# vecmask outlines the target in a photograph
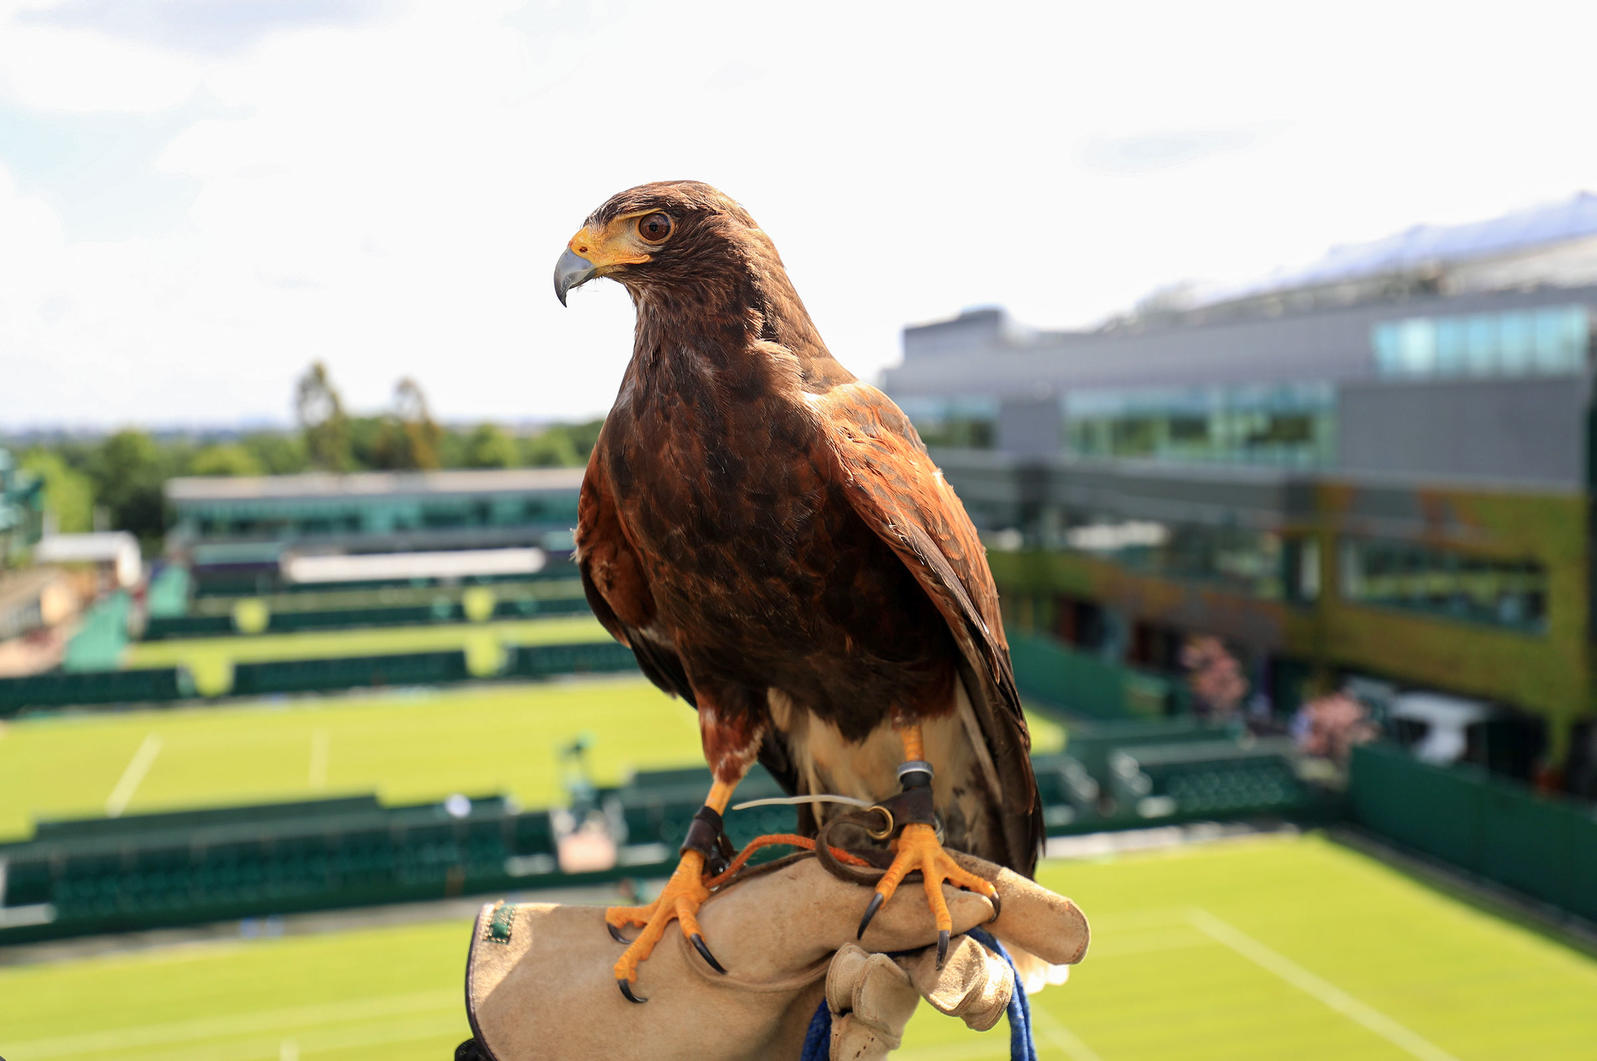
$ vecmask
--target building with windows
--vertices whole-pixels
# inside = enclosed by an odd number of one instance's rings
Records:
[[[913,419],[988,540],[1010,622],[1101,658],[1156,670],[1178,671],[1182,646],[1197,635],[1219,635],[1245,660],[1255,694],[1284,716],[1307,695],[1351,683],[1389,701],[1439,693],[1491,709],[1492,725],[1474,728],[1470,755],[1516,774],[1562,759],[1594,712],[1591,554],[1593,321],[1597,311],[1597,197],[1582,195],[1568,202],[1471,225],[1414,229],[1385,241],[1337,250],[1307,270],[1204,298],[1166,299],[1094,331],[1029,330],[994,308],[904,330],[904,361],[885,373],[884,386]]]
[[[198,591],[266,592],[296,578],[308,559],[392,555],[393,561],[379,578],[370,561],[348,565],[354,577],[387,580],[451,572],[450,578],[508,577],[516,573],[504,567],[529,549],[569,553],[583,469],[517,469],[397,473],[311,474],[249,478],[174,478],[166,484],[166,497],[174,518],[167,539],[167,552],[190,568]]]

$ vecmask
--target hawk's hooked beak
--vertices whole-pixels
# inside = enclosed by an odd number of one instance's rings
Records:
[[[563,305],[570,290],[597,276],[611,276],[623,267],[648,263],[652,256],[638,238],[632,221],[639,214],[626,214],[599,227],[583,227],[568,243],[565,251],[557,262],[554,278],[555,291]]]
[[[563,307],[567,302],[567,293],[572,289],[581,285],[594,276],[598,267],[595,263],[577,253],[568,247],[558,260],[554,273],[554,289]]]

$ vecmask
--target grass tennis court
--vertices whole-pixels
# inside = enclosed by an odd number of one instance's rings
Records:
[[[565,802],[558,750],[585,732],[597,736],[588,758],[599,781],[616,781],[630,768],[702,762],[694,712],[637,677],[569,682],[500,684],[366,696],[31,719],[11,724],[0,738],[0,838],[13,839],[27,831],[27,818],[103,814],[115,793],[126,794],[125,812],[295,799],[375,791],[388,801],[418,801],[460,792],[472,795],[509,792],[530,807]]]
[[[632,769],[703,763],[695,714],[683,701],[671,699],[639,676],[561,682],[477,685],[376,695],[25,719],[0,729],[0,841],[26,835],[30,819],[296,799],[376,791],[385,801],[420,801],[459,792],[473,796],[509,792],[527,806],[548,806],[566,801],[558,750],[586,732],[595,738],[588,759],[599,783],[614,783]],[[1046,719],[1034,719],[1034,743],[1042,751],[1061,747],[1062,732]]]
[[[1267,838],[1085,862],[1049,862],[1041,872],[1044,883],[1077,899],[1093,921],[1094,945],[1068,985],[1035,996],[1033,1013],[1041,1057],[1078,1061],[1424,1059],[1428,1061],[1588,1058],[1597,1039],[1597,960],[1429,888],[1356,851],[1314,836]],[[439,1061],[467,1034],[459,988],[469,922],[455,920],[267,940],[218,942],[39,966],[0,968],[0,998],[7,999],[0,1053],[17,1061],[189,1061],[270,1061],[291,1055],[306,1061]],[[971,1061],[1007,1055],[1006,1027],[979,1036],[922,1006],[898,1056],[911,1061]]]
[[[479,623],[460,623],[259,635],[174,639],[135,643],[128,648],[123,665],[132,669],[186,665],[202,693],[226,689],[232,663],[376,655],[461,649],[467,653],[468,665],[479,671],[477,664],[497,661],[502,644],[542,644],[609,640],[609,634],[590,616]]]

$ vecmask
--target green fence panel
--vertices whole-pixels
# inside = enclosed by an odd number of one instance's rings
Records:
[[[311,611],[273,611],[270,617],[268,632],[285,633],[307,630],[376,627],[465,621],[460,603],[444,600],[435,604],[394,607],[343,608]]]
[[[41,854],[36,856],[7,859],[3,893],[0,898],[6,906],[21,906],[49,902],[53,894],[55,871],[48,855]]]
[[[585,597],[565,597],[543,598],[529,597],[496,600],[493,618],[524,618],[544,616],[558,616],[588,614],[591,610]]]
[[[1594,818],[1594,812],[1588,809],[1583,820],[1573,821],[1570,826],[1574,835],[1572,842],[1571,874],[1568,889],[1575,898],[1569,908],[1589,920],[1597,921],[1597,834],[1597,822]]]
[[[315,630],[370,628],[464,622],[468,620],[462,601],[440,597],[428,603],[404,605],[380,605],[315,609],[270,609],[266,633],[287,633]],[[143,639],[152,640],[202,636],[224,636],[240,634],[231,613],[206,612],[201,614],[152,617],[146,625]],[[587,614],[590,609],[584,598],[545,598],[526,596],[496,601],[492,618],[527,618]]]
[[[541,678],[576,673],[603,673],[626,672],[636,669],[636,659],[629,648],[614,642],[585,642],[560,644],[515,646],[510,650],[507,673],[514,676]]]
[[[556,851],[556,841],[553,823],[547,810],[536,810],[516,814],[513,828],[512,845],[513,854],[522,855],[554,855]]]
[[[1105,719],[1136,717],[1156,718],[1172,712],[1184,704],[1180,687],[1162,677],[1098,658],[1045,636],[1009,631],[1008,636],[1017,685],[1025,696],[1072,714]]]
[[[1351,763],[1349,788],[1355,819],[1380,833],[1477,873],[1482,871],[1482,779],[1418,762],[1400,748],[1384,745],[1365,745],[1356,749]]]
[[[230,615],[181,615],[151,616],[144,629],[143,639],[148,641],[176,638],[231,635],[238,632]]]
[[[1573,875],[1572,837],[1562,807],[1550,806],[1529,791],[1518,791],[1496,784],[1483,787],[1481,794],[1481,874],[1514,888],[1566,906],[1574,899],[1567,886]]]
[[[1354,750],[1350,779],[1351,804],[1355,818],[1370,829],[1400,843],[1587,918],[1597,919],[1597,808],[1535,794],[1524,787],[1495,779],[1475,768],[1443,767],[1419,762],[1394,745],[1365,745]]]
[[[275,661],[234,664],[232,694],[237,696],[333,690],[367,686],[440,684],[465,680],[469,677],[464,650],[445,651],[287,661]]]
[[[68,841],[85,838],[110,836],[129,837],[158,832],[180,832],[200,827],[228,826],[249,827],[280,821],[303,823],[322,818],[382,813],[383,809],[375,794],[326,799],[123,815],[116,818],[63,819],[39,821],[35,828],[34,841]]]
[[[68,706],[166,702],[192,695],[192,684],[186,672],[176,667],[119,671],[55,672],[24,677],[0,679],[0,718],[28,709],[54,708]]]

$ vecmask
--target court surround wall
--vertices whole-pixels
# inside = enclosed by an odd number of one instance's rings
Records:
[[[1481,769],[1465,766],[1442,767],[1420,762],[1394,746],[1379,744],[1355,748],[1350,775],[1350,811],[1357,822],[1384,837],[1586,919],[1597,922],[1597,808],[1538,794],[1522,786],[1494,779]]]

